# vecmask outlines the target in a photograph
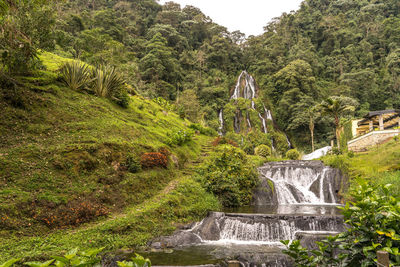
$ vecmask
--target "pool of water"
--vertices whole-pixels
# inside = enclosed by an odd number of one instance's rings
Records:
[[[225,243],[220,243],[218,244],[203,244],[189,247],[179,248],[172,250],[141,252],[140,254],[149,258],[154,266],[188,266],[195,265],[218,264],[223,262],[226,260],[240,260],[241,262],[264,263],[271,263],[266,266],[289,266],[286,264],[287,258],[282,253],[279,247],[272,245],[233,244]]]
[[[303,215],[339,215],[340,213],[339,204],[329,204],[323,205],[319,204],[315,205],[311,204],[292,204],[290,205],[274,205],[252,206],[248,206],[237,208],[227,208],[223,210],[223,212],[230,213],[237,213],[260,214],[280,214]]]

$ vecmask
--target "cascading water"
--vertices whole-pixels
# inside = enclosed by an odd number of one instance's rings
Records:
[[[219,121],[220,125],[218,133],[219,135],[223,135],[224,124],[223,115],[223,109],[220,109],[219,114]]]
[[[280,252],[281,246],[280,241],[298,239],[307,246],[315,245],[315,241],[323,239],[328,235],[334,235],[344,230],[343,216],[339,215],[334,204],[339,201],[338,193],[343,183],[343,177],[339,170],[324,166],[320,161],[286,161],[284,162],[270,162],[259,168],[261,182],[258,188],[254,193],[254,204],[260,207],[273,204],[278,208],[273,211],[263,212],[261,208],[248,212],[244,211],[240,213],[222,212],[212,212],[200,222],[185,230],[178,231],[174,235],[154,242],[154,247],[186,247],[197,246],[192,249],[197,251],[205,247],[205,257],[217,251],[220,259],[232,258],[240,255],[242,266],[271,266],[275,267],[288,266],[293,266],[290,260]]]
[[[287,162],[269,163],[259,168],[259,172],[262,178],[273,182],[277,200],[278,203],[282,205],[293,204],[333,204],[337,203],[337,198],[333,192],[333,189],[328,189],[337,175],[337,170],[330,167],[323,166],[322,163],[315,161],[285,161]]]
[[[231,99],[245,98],[251,100],[251,109],[256,110],[255,103],[253,99],[255,99],[257,94],[256,84],[254,78],[244,70],[239,76],[232,94]],[[261,128],[264,133],[268,133],[267,124],[266,120],[273,120],[272,116],[270,111],[265,108],[264,105],[265,112],[264,114],[258,113],[260,120],[261,124]],[[240,129],[241,113],[236,113],[234,119],[234,129],[236,133],[240,132],[241,128]],[[224,124],[222,113],[222,108],[219,112],[220,131],[219,132],[222,136],[222,131]],[[247,113],[246,115],[246,122],[249,129],[252,128],[252,123]]]

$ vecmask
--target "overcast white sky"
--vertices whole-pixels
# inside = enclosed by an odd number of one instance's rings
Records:
[[[298,9],[302,0],[174,0],[172,1],[181,4],[182,9],[186,5],[192,5],[201,9],[203,13],[211,18],[215,22],[228,28],[229,31],[239,30],[247,35],[258,35],[263,33],[263,28],[272,18],[280,16],[284,12],[288,12]],[[170,0],[160,0],[162,5]]]

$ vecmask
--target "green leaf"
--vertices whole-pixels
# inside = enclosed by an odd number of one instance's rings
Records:
[[[12,259],[11,259],[6,262],[2,264],[0,264],[0,267],[10,267],[16,263],[17,262],[21,260],[21,259],[14,258]]]
[[[48,261],[41,263],[43,262],[27,262],[23,264],[33,267],[46,267],[53,263],[54,261],[54,259]]]
[[[69,260],[70,260],[75,257],[78,251],[78,248],[76,248],[71,250],[66,254],[64,256],[65,258]]]

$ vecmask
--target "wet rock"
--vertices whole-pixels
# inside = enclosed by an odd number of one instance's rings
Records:
[[[211,212],[202,222],[200,225],[193,229],[193,232],[197,234],[197,235],[201,237],[201,239],[206,240],[215,241],[220,239],[220,227],[218,222],[220,218],[224,217],[225,214],[221,212]]]
[[[178,231],[173,234],[174,235],[161,237],[151,242],[150,245],[151,248],[158,249],[173,248],[181,246],[187,246],[201,243],[201,239],[195,234],[191,232],[187,231]]]

